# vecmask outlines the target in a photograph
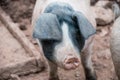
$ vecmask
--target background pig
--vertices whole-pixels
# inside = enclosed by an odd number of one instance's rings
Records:
[[[120,15],[120,1],[118,0],[119,1],[115,1],[112,5],[112,9],[114,13],[115,17],[115,19],[119,17]]]
[[[77,68],[79,65],[79,60],[80,62],[79,56],[81,56],[81,59],[84,67],[86,78],[86,80],[96,80],[96,76],[94,70],[92,66],[91,57],[93,41],[93,35],[96,32],[93,26],[97,25],[95,23],[94,17],[90,16],[91,12],[88,12],[90,7],[90,1],[88,0],[68,0],[64,1],[58,0],[37,0],[33,14],[32,24],[33,28],[33,37],[36,38],[41,45],[45,56],[49,61],[50,71],[50,80],[59,80],[57,73],[57,66],[58,66],[67,70],[69,70]]]
[[[110,47],[112,55],[112,57],[115,68],[116,73],[119,79],[120,80],[120,9],[118,4],[116,3],[114,3],[113,6],[113,10],[115,14],[115,18],[116,20],[114,22],[111,34],[111,38],[110,41],[111,39],[110,43]]]

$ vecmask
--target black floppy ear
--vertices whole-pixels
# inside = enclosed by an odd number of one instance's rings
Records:
[[[95,29],[85,16],[80,12],[74,12],[72,16],[73,20],[75,20],[78,25],[80,32],[80,33],[84,38],[85,39],[90,38],[88,37],[92,35],[95,34],[96,30]]]
[[[35,26],[33,32],[33,36],[34,38],[38,38],[42,40],[58,40],[62,39],[62,33],[60,29],[60,25],[56,16],[56,15],[49,13],[44,13],[42,14],[41,14],[35,24]]]

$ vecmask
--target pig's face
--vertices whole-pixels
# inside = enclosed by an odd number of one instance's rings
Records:
[[[74,68],[73,69],[77,67],[79,64],[79,53],[84,44],[85,39],[84,41],[79,34],[79,31],[77,29],[77,25],[76,28],[74,24],[72,24],[70,25],[64,22],[63,22],[61,27],[62,29],[62,39],[60,43],[55,46],[54,51],[54,55],[57,60],[57,61],[59,64],[60,65],[64,66],[68,69]],[[71,66],[74,62],[74,64],[71,68]],[[82,41],[82,45],[81,43]],[[62,59],[62,63],[61,61]],[[65,64],[62,64],[63,63]]]
[[[57,65],[61,66],[63,66],[67,69],[75,68],[79,63],[79,53],[83,47],[86,39],[90,36],[95,33],[95,30],[88,20],[85,17],[82,13],[74,11],[71,7],[67,7],[62,4],[63,5],[55,5],[55,3],[53,7],[53,4],[51,7],[51,5],[46,8],[45,13],[41,14],[37,21],[33,32],[33,36],[34,38],[38,38],[42,45],[44,53],[47,58],[48,59],[56,63],[60,63]]]

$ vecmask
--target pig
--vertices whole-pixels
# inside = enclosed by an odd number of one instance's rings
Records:
[[[84,68],[86,79],[87,80],[97,80],[97,78],[94,69],[92,65],[91,57],[93,44],[94,35],[96,32],[96,28],[95,30],[96,23],[94,17],[95,16],[90,15],[93,13],[89,11],[90,7],[90,0],[37,0],[35,6],[33,13],[32,21],[32,25],[33,29],[32,34],[33,38],[37,39],[37,40],[40,45],[38,46],[42,47],[43,52],[45,56],[48,61],[49,67],[49,80],[59,80],[59,78],[57,72],[58,72],[57,68],[60,67],[66,70],[71,70],[75,69],[79,66],[80,62],[80,57],[81,55],[81,60]]]
[[[115,71],[117,75],[119,80],[120,80],[120,9],[118,3],[114,3],[113,5],[113,9],[115,16],[114,24],[113,24],[110,38],[110,49],[112,56],[113,63],[115,68]]]

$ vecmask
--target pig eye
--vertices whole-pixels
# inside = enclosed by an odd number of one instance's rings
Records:
[[[62,41],[58,40],[42,40],[41,42],[44,47],[44,45],[49,46],[54,46],[60,43]]]

